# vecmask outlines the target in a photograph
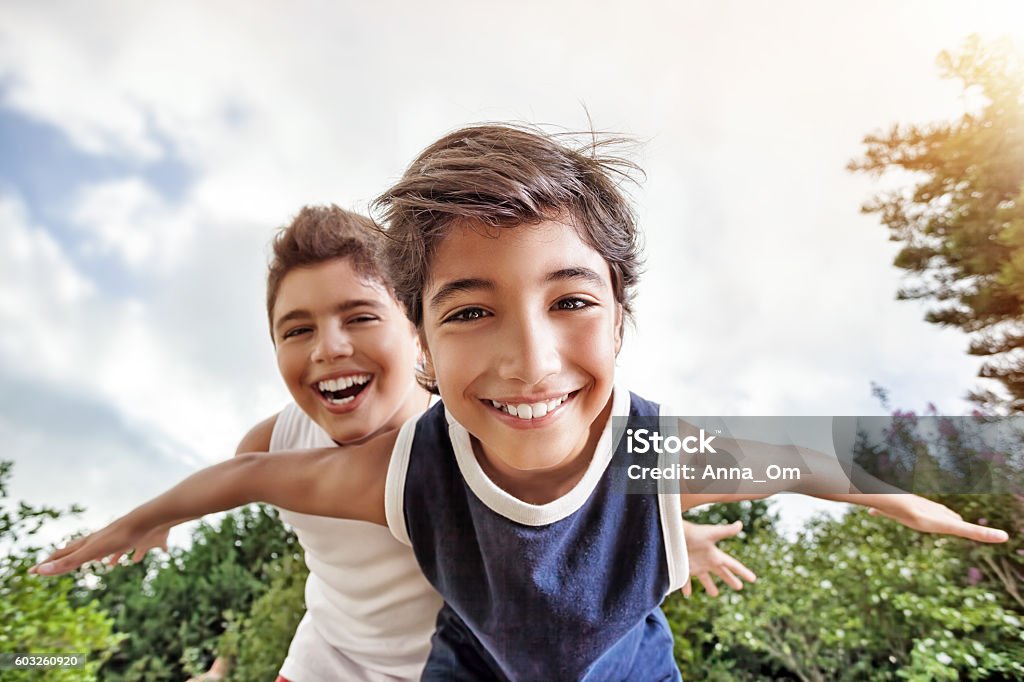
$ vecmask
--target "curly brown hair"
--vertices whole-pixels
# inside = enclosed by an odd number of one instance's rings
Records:
[[[333,204],[329,206],[304,206],[290,224],[277,230],[271,245],[272,253],[268,266],[266,296],[267,313],[273,337],[273,310],[282,280],[293,269],[311,266],[339,258],[348,258],[357,273],[369,280],[376,281],[393,290],[381,262],[381,256],[385,239],[372,220],[362,215],[345,210]]]
[[[503,228],[555,219],[570,222],[583,241],[600,253],[610,268],[615,297],[629,317],[640,272],[642,245],[633,212],[620,185],[641,169],[620,157],[602,154],[607,147],[622,144],[622,138],[601,138],[590,132],[581,144],[579,134],[550,134],[533,127],[508,124],[488,124],[468,127],[450,133],[425,149],[410,165],[400,180],[371,204],[388,237],[382,255],[396,295],[414,324],[421,329],[423,317],[422,293],[428,281],[430,261],[435,248],[455,222],[468,222]]]

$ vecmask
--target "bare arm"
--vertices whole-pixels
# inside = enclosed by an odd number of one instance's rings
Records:
[[[135,546],[112,555],[104,562],[112,566],[117,564],[121,557],[129,551],[133,551],[132,560],[135,564],[141,562],[149,550],[158,548],[167,551],[169,530],[178,522],[170,522],[157,528],[138,541]],[[252,427],[242,438],[236,449],[235,456],[250,453],[269,452],[272,433],[279,415],[275,414]]]
[[[385,525],[384,490],[389,456],[398,432],[390,432],[358,446],[292,452],[243,454],[193,474],[168,491],[132,511],[98,532],[76,540],[32,569],[36,574],[53,575],[69,572],[84,563],[127,551],[156,529],[253,502],[267,502],[295,512],[367,521]]]
[[[812,449],[790,445],[780,446],[756,441],[720,438],[715,442],[724,451],[756,463],[798,463],[805,474],[798,478],[757,481],[755,485],[744,482],[738,492],[722,493],[708,492],[688,493],[685,481],[681,481],[682,506],[684,510],[707,503],[762,499],[781,492],[795,492],[819,498],[862,505],[920,532],[954,535],[983,543],[999,543],[1009,540],[1005,531],[966,522],[948,507],[911,493],[907,493],[872,476],[855,465],[849,465],[855,472],[857,481],[870,487],[871,493],[863,493],[852,484],[849,472],[845,471],[836,458]]]

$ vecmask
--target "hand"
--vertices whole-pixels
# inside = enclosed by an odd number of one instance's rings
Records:
[[[743,590],[743,580],[752,583],[756,581],[756,575],[739,561],[716,546],[717,541],[737,535],[743,528],[742,521],[737,521],[728,525],[710,525],[696,524],[684,521],[686,542],[689,560],[691,578],[697,578],[711,597],[718,597],[719,591],[711,574],[717,575],[729,586],[736,590]],[[682,590],[684,595],[689,597],[692,591],[691,582],[687,581]]]
[[[122,517],[101,530],[73,541],[61,549],[56,551],[41,563],[29,569],[30,573],[47,576],[53,576],[67,573],[90,561],[106,559],[107,565],[114,565],[121,556],[133,549],[137,550],[135,561],[140,561],[147,550],[156,546],[166,546],[166,533],[170,526],[162,526],[155,528],[139,528],[129,516]]]
[[[944,505],[913,494],[906,493],[879,496],[884,503],[869,509],[869,513],[888,517],[910,528],[921,532],[953,535],[984,543],[999,543],[1008,541],[1009,536],[1005,531],[982,526],[964,521],[961,516]]]
[[[133,553],[131,559],[132,563],[136,564],[140,563],[151,549],[160,549],[167,553],[168,549],[168,537],[170,529],[173,525],[167,525],[153,530],[138,541],[133,548]],[[126,552],[121,552],[111,556],[111,557],[106,563],[110,566],[115,566]]]

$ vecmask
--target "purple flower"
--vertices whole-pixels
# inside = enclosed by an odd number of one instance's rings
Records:
[[[982,579],[983,575],[981,571],[976,567],[969,567],[967,574],[967,583],[972,586],[977,585]]]

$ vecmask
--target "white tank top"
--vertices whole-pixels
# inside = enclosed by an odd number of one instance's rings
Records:
[[[280,510],[280,517],[293,527],[303,548],[310,573],[305,590],[307,612],[292,641],[280,674],[293,682],[316,682],[320,680],[418,680],[430,649],[430,639],[442,601],[423,576],[410,548],[397,541],[387,527],[365,522],[328,518]],[[331,438],[293,402],[279,414],[271,436],[270,451],[328,447],[335,445]]]

